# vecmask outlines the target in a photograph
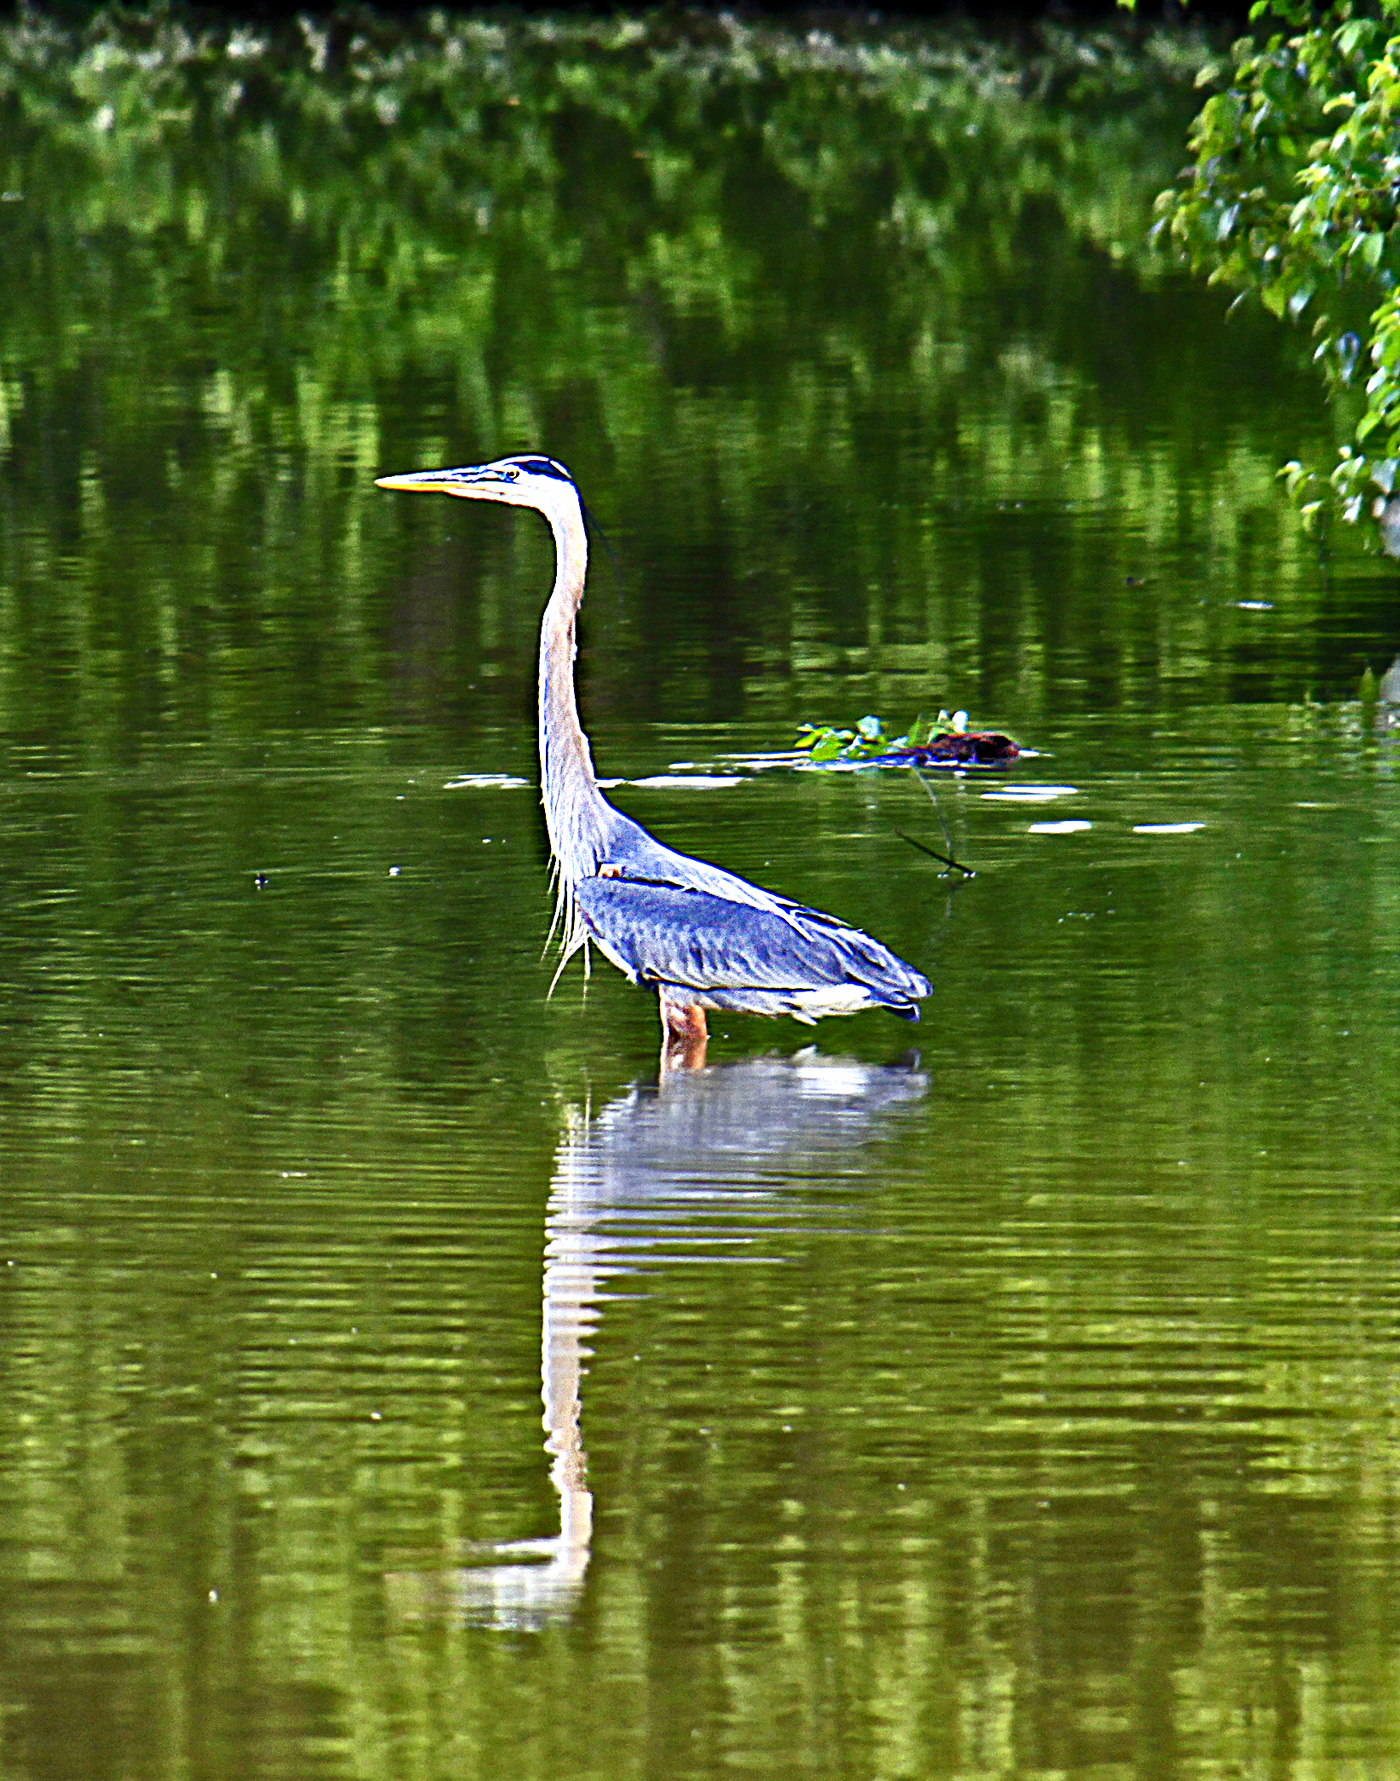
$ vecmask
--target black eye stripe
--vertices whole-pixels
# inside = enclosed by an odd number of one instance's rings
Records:
[[[549,476],[569,483],[572,479],[564,468],[553,460],[545,457],[521,457],[510,461],[531,474]]]

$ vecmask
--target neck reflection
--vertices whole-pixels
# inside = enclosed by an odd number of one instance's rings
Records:
[[[661,1085],[636,1086],[595,1114],[568,1108],[546,1212],[543,1284],[541,1368],[546,1442],[559,1508],[559,1530],[545,1537],[472,1548],[473,1563],[440,1573],[398,1572],[386,1579],[391,1609],[402,1619],[447,1619],[506,1630],[537,1630],[570,1617],[582,1593],[591,1551],[593,1509],[582,1430],[581,1384],[610,1278],[660,1266],[681,1255],[720,1256],[751,1239],[759,1221],[768,1229],[786,1163],[794,1183],[819,1180],[823,1167],[872,1137],[891,1112],[924,1096],[928,1080],[913,1061],[887,1067],[825,1056],[810,1048],[792,1057],[753,1059],[665,1077]]]

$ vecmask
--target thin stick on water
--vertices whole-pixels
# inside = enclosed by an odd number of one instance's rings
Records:
[[[967,867],[953,857],[937,852],[903,831],[895,829],[894,833],[919,851],[947,866],[957,870],[969,878],[977,875],[975,870]]]

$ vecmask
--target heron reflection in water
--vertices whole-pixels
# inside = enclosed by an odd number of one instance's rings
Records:
[[[559,1532],[544,1538],[478,1546],[461,1555],[472,1561],[446,1570],[392,1572],[386,1580],[390,1609],[400,1621],[446,1620],[507,1630],[538,1630],[569,1617],[581,1593],[590,1557],[593,1511],[581,1425],[581,1382],[610,1279],[680,1257],[718,1259],[751,1251],[755,1240],[800,1217],[800,1204],[773,1184],[786,1173],[797,1186],[822,1185],[829,1170],[927,1091],[927,1077],[914,1063],[880,1067],[810,1051],[788,1058],[758,1058],[673,1077],[661,1088],[635,1087],[592,1116],[570,1108],[555,1164],[545,1223],[541,1365],[546,1443],[559,1502]]]
[[[932,993],[929,981],[878,941],[834,917],[758,887],[733,873],[669,849],[612,806],[600,791],[574,695],[575,620],[585,589],[587,537],[580,493],[563,465],[533,454],[479,465],[382,477],[376,486],[393,490],[433,492],[534,508],[553,531],[557,573],[540,629],[539,732],[544,810],[557,878],[561,965],[591,941],[632,981],[656,985],[663,1031],[662,1067],[700,1068],[706,1056],[708,1009],[791,1016],[803,1022],[877,1006],[916,1021],[919,1001]]]

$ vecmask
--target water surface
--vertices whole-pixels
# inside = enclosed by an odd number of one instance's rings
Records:
[[[1172,174],[1203,48],[1186,37],[1010,51],[909,33],[844,41],[731,26],[458,24],[207,43],[137,23],[72,44],[31,18],[5,38],[0,236],[0,781],[7,916],[0,942],[0,1678],[6,1770],[18,1776],[1179,1777],[1388,1774],[1396,1762],[1397,1245],[1398,733],[1354,692],[1398,647],[1393,569],[1299,533],[1272,472],[1325,438],[1305,345],[1155,268],[1140,246],[1152,192]],[[606,967],[546,998],[549,894],[533,767],[533,639],[551,564],[532,516],[376,493],[374,474],[531,447],[569,462],[617,549],[594,566],[580,665],[584,712],[617,802],[668,840],[871,927],[937,982],[918,1030],[870,1014],[817,1030],[717,1016],[707,1072],[658,1087],[655,1008]],[[733,759],[787,748],[797,724],[948,707],[1037,748],[1012,774],[940,778],[937,809],[907,775],[732,771]],[[954,884],[895,831],[944,844],[977,871]]]

